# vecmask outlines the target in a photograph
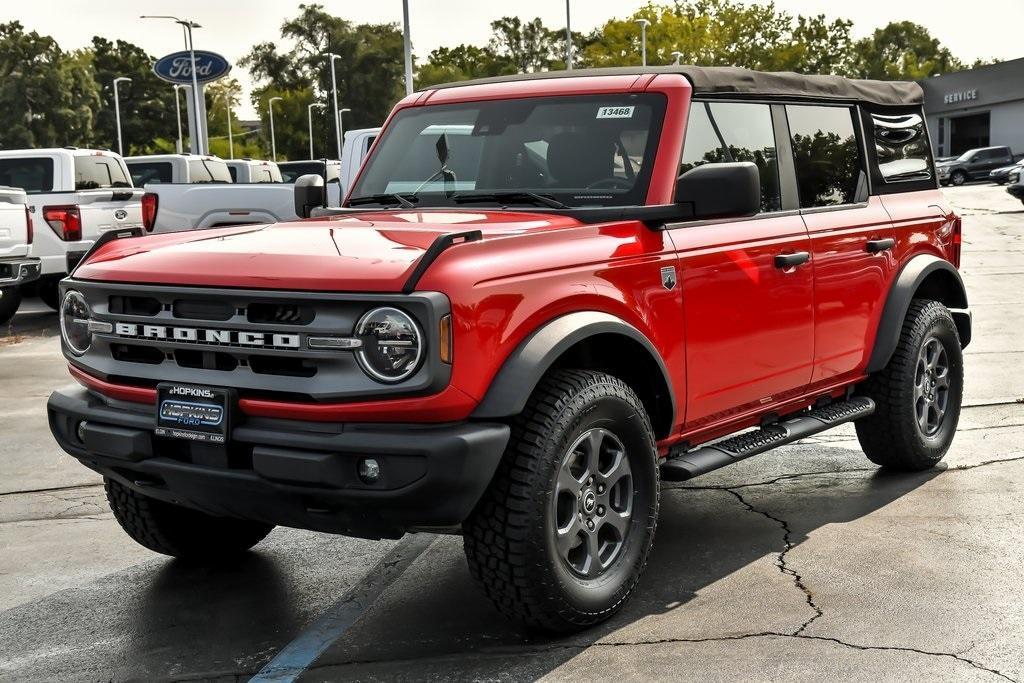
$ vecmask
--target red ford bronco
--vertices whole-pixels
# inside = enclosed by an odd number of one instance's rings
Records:
[[[324,209],[322,179],[307,175],[296,186],[299,222],[141,236],[136,231],[109,232],[61,285],[60,327],[70,372],[83,387],[55,392],[48,403],[51,430],[64,450],[104,476],[111,509],[130,537],[156,552],[196,559],[218,558],[252,548],[277,524],[377,539],[419,531],[460,531],[472,574],[500,611],[533,627],[562,632],[597,624],[621,608],[642,573],[656,532],[660,480],[684,480],[853,420],[867,458],[884,467],[918,471],[940,462],[956,431],[962,395],[962,349],[971,338],[971,318],[960,274],[961,224],[940,193],[917,85],[683,66],[544,73],[447,85],[412,94],[396,106],[341,209]]]

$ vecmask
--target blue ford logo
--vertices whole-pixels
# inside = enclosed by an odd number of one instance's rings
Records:
[[[159,78],[172,83],[190,84],[192,80],[192,62],[190,53],[186,51],[181,51],[164,56],[154,64],[153,71]],[[216,53],[206,51],[196,50],[195,55],[197,82],[204,83],[214,81],[226,75],[232,67],[224,57]]]

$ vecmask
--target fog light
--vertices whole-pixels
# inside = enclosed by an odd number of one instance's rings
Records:
[[[358,463],[358,476],[365,484],[373,484],[380,478],[380,466],[377,460],[372,458],[361,458]]]
[[[80,443],[84,443],[85,439],[85,432],[84,428],[86,424],[84,421],[77,423],[75,431],[76,436]]]

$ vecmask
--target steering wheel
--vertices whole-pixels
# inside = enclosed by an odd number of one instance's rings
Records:
[[[617,189],[630,190],[633,186],[633,181],[629,179],[614,177],[610,177],[598,180],[586,186],[586,189]]]

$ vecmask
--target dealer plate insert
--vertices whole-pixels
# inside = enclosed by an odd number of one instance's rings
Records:
[[[234,390],[180,384],[162,383],[157,386],[158,407],[155,434],[160,436],[184,439],[193,441],[224,444],[230,432],[231,415],[235,400]]]

